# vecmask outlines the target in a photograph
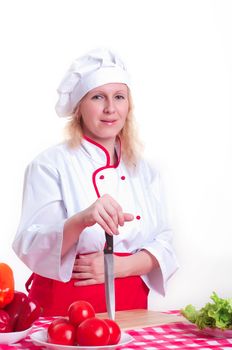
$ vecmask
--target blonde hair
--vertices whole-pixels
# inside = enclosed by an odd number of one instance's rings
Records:
[[[130,91],[129,92],[129,111],[124,125],[122,129],[118,135],[120,139],[121,143],[121,152],[122,158],[128,167],[132,167],[136,165],[140,157],[142,149],[142,144],[138,136],[137,128],[133,112],[133,103]],[[70,148],[75,148],[79,146],[81,142],[83,137],[83,133],[82,122],[81,116],[78,116],[78,109],[77,107],[70,119],[66,125],[65,130],[65,138]]]

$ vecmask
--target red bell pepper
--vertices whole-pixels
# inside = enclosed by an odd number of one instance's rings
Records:
[[[0,309],[3,308],[13,300],[14,294],[14,279],[13,272],[9,265],[8,265],[5,263],[0,263]]]
[[[10,317],[10,322],[11,328],[14,332],[17,322],[18,318],[22,310],[23,306],[27,301],[27,296],[25,293],[17,291],[14,292],[14,297],[11,303],[7,305],[4,309],[9,315]]]
[[[32,326],[32,325],[41,315],[41,308],[37,301],[32,299],[29,297],[27,297],[27,299],[23,305],[20,313],[17,320],[14,331],[22,331]]]
[[[11,327],[13,331],[22,331],[30,327],[36,319],[38,319],[41,315],[41,311],[42,311],[40,306],[36,301],[29,297],[24,293],[23,292],[15,291],[13,301],[4,308],[5,311],[9,314]]]
[[[12,328],[11,330],[10,322],[10,318],[7,312],[1,309],[0,312],[0,333],[1,333],[5,332],[3,333],[11,332]]]

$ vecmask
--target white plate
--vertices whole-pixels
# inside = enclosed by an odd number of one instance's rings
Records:
[[[12,344],[18,342],[27,336],[30,331],[33,328],[31,327],[23,331],[16,332],[0,333],[0,344]]]
[[[118,344],[114,345],[98,346],[73,346],[61,345],[49,343],[47,341],[47,330],[41,330],[43,331],[38,331],[31,334],[30,337],[33,342],[37,345],[45,346],[47,349],[62,350],[95,350],[108,349],[112,350],[119,346],[121,346],[133,341],[133,337],[130,335],[126,333],[122,332],[121,334],[121,338]]]

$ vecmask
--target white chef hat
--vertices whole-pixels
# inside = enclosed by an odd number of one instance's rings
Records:
[[[104,49],[100,48],[92,51],[74,61],[61,82],[57,90],[59,95],[58,101],[55,107],[58,116],[65,117],[70,116],[73,112],[78,103],[85,94],[96,87],[109,83],[124,83],[130,86],[130,78],[123,62],[118,56],[117,54],[108,49]]]

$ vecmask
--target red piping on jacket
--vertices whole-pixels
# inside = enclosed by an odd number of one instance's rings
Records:
[[[99,172],[105,169],[113,168],[117,168],[119,164],[121,156],[121,143],[119,138],[118,137],[120,148],[120,150],[118,158],[116,164],[112,165],[110,165],[110,157],[109,153],[105,147],[98,143],[86,136],[84,136],[84,139],[98,147],[105,153],[106,157],[106,165],[95,170],[92,175],[92,180],[94,188],[98,198],[102,197],[101,196],[99,191],[97,187],[96,181],[96,177]]]

